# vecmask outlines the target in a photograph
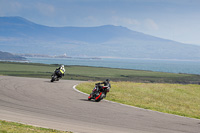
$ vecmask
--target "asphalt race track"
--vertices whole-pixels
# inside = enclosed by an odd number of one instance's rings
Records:
[[[4,76],[0,76],[0,119],[18,122],[43,127],[67,131],[71,131],[75,133],[200,133],[200,120],[188,118],[167,114],[131,107],[109,102],[104,100],[99,103],[87,100],[87,95],[79,93],[73,89],[73,86],[81,82],[82,81],[64,80],[59,80],[61,81],[51,83],[50,79],[32,78],[27,78]]]

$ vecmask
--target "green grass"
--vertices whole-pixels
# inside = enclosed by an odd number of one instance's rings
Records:
[[[60,131],[52,129],[48,129],[39,127],[36,127],[28,125],[17,123],[13,122],[1,121],[0,119],[0,133],[71,133],[73,132],[64,131]]]
[[[62,78],[64,79],[83,80],[87,81],[88,80],[95,80],[93,81],[101,80],[105,80],[105,78],[109,78],[113,81],[132,81],[137,82],[156,83],[171,83],[192,84],[197,84],[199,83],[200,75],[188,74],[180,74],[170,73],[158,72],[146,71],[134,70],[124,69],[104,68],[98,67],[76,66],[66,66],[66,75]],[[19,76],[25,77],[50,78],[50,76],[53,72],[59,65],[47,65],[43,64],[27,63],[22,63],[4,62],[0,62],[0,75]]]
[[[198,85],[190,84],[186,85],[178,84],[174,84],[152,83],[144,83],[122,82],[111,82],[112,87],[106,98],[108,100],[129,105],[138,107],[152,110],[162,112],[179,115],[194,118],[200,119],[200,86]],[[94,86],[95,82],[87,82],[78,85],[77,88],[79,90],[89,94],[92,90]]]
[[[47,76],[51,75],[51,73],[55,70],[56,66],[54,65],[48,66],[50,65],[40,64],[24,63],[7,62],[0,62],[0,74],[3,75],[15,76],[30,77],[36,77],[47,78]]]

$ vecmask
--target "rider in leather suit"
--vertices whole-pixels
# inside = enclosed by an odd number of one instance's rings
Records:
[[[98,87],[96,91],[100,91],[98,90],[104,87],[109,87],[107,89],[109,93],[110,87],[111,89],[110,79],[106,79],[105,81],[100,83],[95,83],[98,84],[104,84],[104,86],[99,86],[99,89]],[[107,93],[106,91],[105,94]]]
[[[62,78],[63,75],[64,77],[65,71],[64,65],[61,65],[60,67],[55,70],[56,71],[58,71],[58,78]]]

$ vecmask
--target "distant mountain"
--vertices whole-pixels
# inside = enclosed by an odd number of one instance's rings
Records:
[[[94,57],[110,57],[133,58],[140,58],[163,59],[179,59],[200,60],[200,46],[181,43],[156,37],[138,32],[130,30],[124,27],[119,26],[107,25],[96,27],[50,27],[37,24],[20,17],[0,17],[0,50],[4,51],[8,51],[14,53],[29,53],[40,54],[57,55],[61,55],[65,53],[69,56]]]
[[[0,60],[13,60],[22,61],[26,60],[26,58],[19,56],[11,54],[12,53],[4,52],[0,51]]]

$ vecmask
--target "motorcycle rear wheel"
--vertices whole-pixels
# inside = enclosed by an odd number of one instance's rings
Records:
[[[55,81],[55,77],[53,76],[52,75],[51,82],[54,82]]]
[[[51,82],[54,82],[53,78],[52,80],[51,78]]]

